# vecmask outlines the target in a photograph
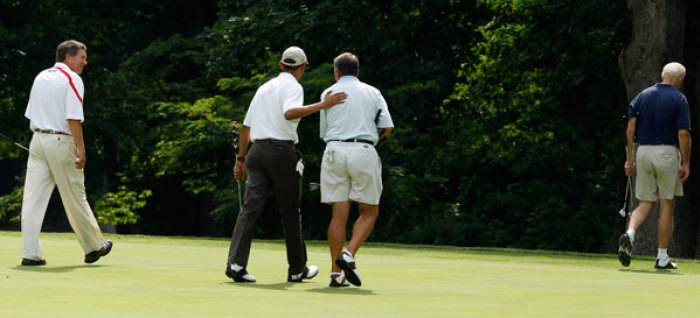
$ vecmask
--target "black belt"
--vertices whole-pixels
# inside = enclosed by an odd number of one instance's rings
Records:
[[[70,134],[62,131],[47,130],[43,129],[37,129],[39,128],[35,129],[32,131],[46,134],[66,135],[70,136]]]
[[[328,140],[329,142],[332,141],[348,142],[365,143],[372,145],[374,145],[374,143],[373,142],[369,140],[353,138],[354,139],[338,140]]]
[[[294,141],[290,140],[286,140],[268,139],[257,139],[259,140],[254,140],[253,143],[258,143],[277,144],[288,144],[292,145]]]

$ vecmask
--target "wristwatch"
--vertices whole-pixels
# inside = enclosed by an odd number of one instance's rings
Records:
[[[238,156],[237,159],[238,162],[245,162],[245,157],[243,156]]]

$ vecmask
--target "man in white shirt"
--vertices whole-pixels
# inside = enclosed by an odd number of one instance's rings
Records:
[[[311,279],[319,272],[316,266],[306,266],[307,258],[306,249],[301,230],[301,215],[299,210],[303,169],[301,154],[296,150],[295,145],[298,141],[297,128],[300,118],[321,110],[343,102],[346,97],[345,93],[329,94],[323,102],[303,106],[303,88],[298,82],[305,70],[307,59],[303,50],[294,46],[284,51],[280,64],[282,71],[279,75],[260,86],[252,100],[244,121],[240,137],[239,160],[234,168],[235,176],[237,181],[248,175],[244,204],[242,210],[238,214],[230,246],[226,274],[236,282],[256,282],[255,277],[246,271],[253,235],[258,217],[271,190],[276,191],[282,220],[289,266],[287,282],[300,282],[304,279]],[[247,150],[249,141],[253,142],[249,153]]]
[[[112,242],[105,240],[88,203],[85,190],[83,169],[86,163],[86,154],[82,131],[84,86],[80,75],[87,64],[86,45],[74,40],[69,40],[58,45],[56,53],[56,65],[38,74],[34,81],[25,115],[30,121],[30,128],[34,133],[31,142],[22,204],[21,219],[23,242],[23,253],[22,266],[46,265],[39,239],[41,228],[51,194],[57,185],[70,224],[76,234],[85,254],[84,262],[92,263],[111,252]]]
[[[343,53],[334,59],[334,74],[337,82],[325,91],[345,92],[348,96],[345,105],[320,111],[320,136],[327,144],[322,160],[321,175],[321,201],[332,205],[332,217],[328,230],[328,237],[331,254],[332,266],[330,287],[348,287],[347,281],[357,286],[361,286],[361,280],[355,265],[354,257],[361,245],[371,232],[377,217],[380,198],[382,190],[381,169],[381,161],[374,147],[377,142],[390,134],[394,126],[386,102],[378,89],[359,81],[359,60],[353,53]],[[346,249],[342,250],[346,240],[346,226],[352,201],[358,202],[360,215],[353,227],[351,238]],[[344,274],[340,273],[341,268]]]

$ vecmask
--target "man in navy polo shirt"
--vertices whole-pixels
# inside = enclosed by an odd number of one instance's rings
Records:
[[[631,252],[636,230],[644,224],[656,201],[660,202],[658,225],[658,254],[655,269],[676,269],[677,265],[671,261],[667,253],[667,247],[672,234],[674,197],[683,195],[682,185],[689,177],[690,142],[690,130],[689,107],[686,97],[679,90],[686,74],[685,67],[679,63],[673,62],[664,66],[661,75],[662,82],[643,90],[631,103],[629,109],[629,119],[626,136],[628,156],[625,165],[626,176],[632,176],[636,169],[637,176],[635,191],[639,204],[630,217],[627,232],[620,236],[619,241],[618,258],[622,265],[628,267],[631,261]],[[634,141],[638,144],[635,158]]]

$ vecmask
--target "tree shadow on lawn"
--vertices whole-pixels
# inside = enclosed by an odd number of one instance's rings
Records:
[[[14,267],[10,267],[10,269],[32,272],[60,273],[63,273],[71,271],[82,268],[97,268],[104,267],[101,265],[92,265],[84,264],[82,265],[60,266],[54,267],[46,265],[42,266],[24,266],[18,265]]]
[[[647,274],[668,275],[685,275],[682,273],[674,272],[666,270],[650,270],[630,269],[618,269],[618,271],[623,272],[636,273]]]

